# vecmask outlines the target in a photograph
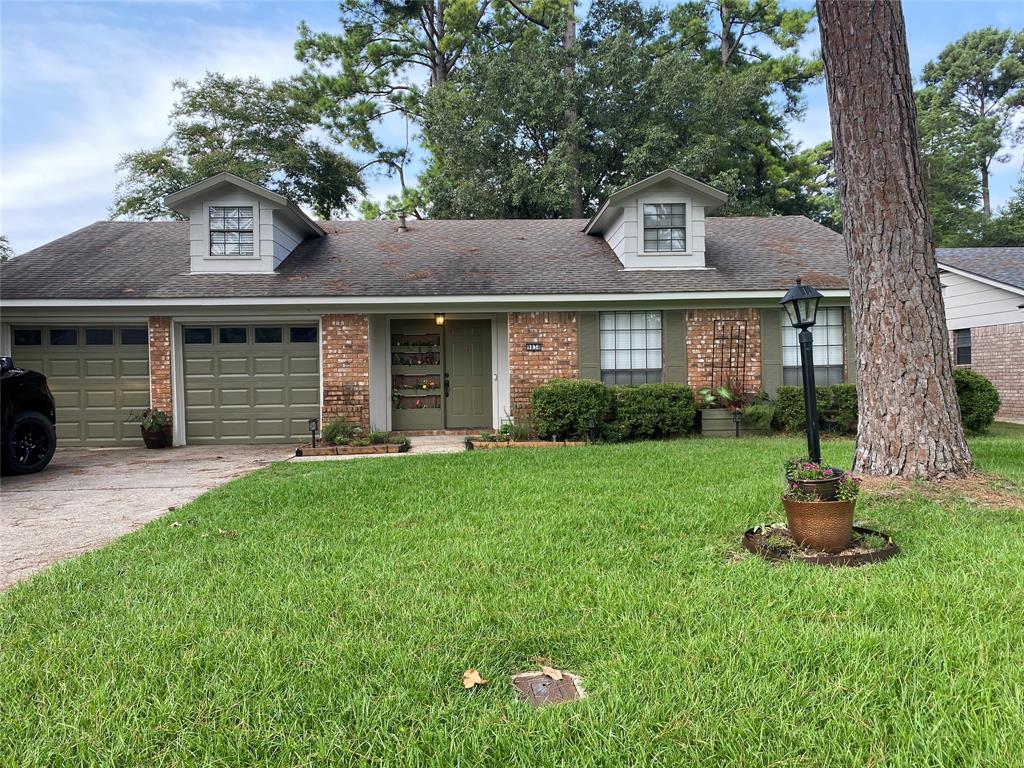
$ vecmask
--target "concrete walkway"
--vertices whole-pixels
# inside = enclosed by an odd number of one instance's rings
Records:
[[[275,444],[271,446],[196,446],[157,451],[133,449],[59,449],[45,471],[33,475],[5,477],[0,480],[0,590],[5,588],[52,563],[97,548],[137,528],[159,516],[232,479],[293,455],[294,447]]]

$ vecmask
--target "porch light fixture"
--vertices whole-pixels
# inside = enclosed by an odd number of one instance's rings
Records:
[[[435,313],[434,319],[437,326],[443,326],[445,322],[445,313]]]
[[[818,464],[821,460],[813,360],[813,339],[809,328],[815,325],[817,307],[822,294],[810,286],[803,286],[798,277],[795,286],[788,290],[780,302],[785,308],[791,324],[794,328],[799,329],[799,342],[807,434],[808,458]]]
[[[317,418],[313,417],[308,419],[308,428],[311,435],[311,447],[316,449],[316,434],[318,430],[319,423]]]

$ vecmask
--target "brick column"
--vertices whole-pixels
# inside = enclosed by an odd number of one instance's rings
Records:
[[[149,378],[150,394],[150,407],[163,411],[170,417],[173,409],[172,394],[171,351],[171,318],[163,316],[150,316],[148,321]]]
[[[556,378],[579,378],[579,347],[577,314],[573,312],[512,312],[508,313],[510,393],[513,412],[530,409],[530,393],[538,386]],[[537,342],[542,346],[541,351],[526,351],[526,343]]]
[[[321,359],[322,369],[322,394],[323,410],[321,416],[324,425],[338,415],[369,430],[369,318],[363,314],[329,314],[322,317]]]
[[[740,393],[759,393],[762,387],[761,374],[760,311],[756,309],[696,309],[687,311],[687,368],[689,385],[695,392],[705,387],[725,385]]]

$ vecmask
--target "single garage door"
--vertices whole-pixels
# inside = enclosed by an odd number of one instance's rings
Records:
[[[105,446],[141,444],[139,425],[127,422],[132,413],[141,411],[149,406],[148,335],[145,325],[63,326],[17,326],[12,329],[12,353],[17,366],[45,373],[56,404],[58,446]]]
[[[264,442],[269,443],[302,440],[308,436],[308,419],[319,415],[320,396],[318,326],[311,324],[208,325],[183,326],[186,427],[186,441],[191,444]]]

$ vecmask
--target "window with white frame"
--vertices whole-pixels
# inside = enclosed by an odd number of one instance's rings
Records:
[[[955,332],[955,365],[971,365],[971,330],[969,329],[957,329]]]
[[[817,310],[817,323],[810,329],[813,339],[813,348],[815,383],[824,386],[842,383],[844,379],[844,329],[843,308],[822,307]],[[781,312],[782,333],[783,384],[800,386],[802,382],[801,373],[801,361],[798,337],[799,331],[791,326],[787,314]]]
[[[686,252],[686,205],[682,203],[662,203],[648,204],[643,204],[643,224],[644,252]]]
[[[600,312],[600,344],[601,378],[606,385],[632,385],[648,383],[660,383],[662,376],[662,315],[660,311]]]
[[[229,256],[250,257],[254,255],[254,219],[252,206],[211,206],[209,210],[210,250],[212,256]]]

